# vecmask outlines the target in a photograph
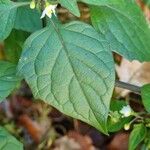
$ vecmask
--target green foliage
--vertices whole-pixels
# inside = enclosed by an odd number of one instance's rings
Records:
[[[2,100],[10,94],[19,83],[21,79],[16,74],[16,66],[18,69],[18,75],[26,80],[30,87],[35,97],[40,99],[50,104],[65,114],[88,123],[104,133],[117,131],[121,129],[125,124],[130,125],[140,118],[144,122],[143,115],[137,118],[138,113],[133,114],[134,120],[130,117],[126,117],[122,118],[119,110],[126,104],[122,101],[112,101],[110,108],[110,103],[115,81],[115,72],[114,63],[112,55],[112,51],[116,52],[130,60],[150,61],[150,30],[141,10],[136,4],[135,1],[129,0],[58,0],[59,3],[70,11],[70,12],[79,17],[80,13],[78,7],[77,2],[83,2],[90,5],[92,23],[94,27],[80,22],[72,22],[68,24],[61,24],[56,18],[56,20],[44,18],[43,20],[40,19],[41,13],[41,5],[40,1],[36,1],[36,9],[32,10],[29,8],[30,0],[18,0],[14,2],[7,0],[0,0],[0,41],[4,41],[5,49],[6,61],[0,61],[0,100]],[[135,149],[140,142],[144,139],[146,132],[146,127],[142,124],[137,124],[130,135],[129,150]],[[149,84],[142,87],[142,92],[143,103],[147,111],[150,112],[149,95]],[[49,10],[47,13],[56,12],[53,10]],[[147,128],[150,121],[146,121]],[[1,140],[1,143],[6,143],[5,140]],[[43,27],[47,22],[47,27]],[[50,0],[49,2],[58,2]],[[30,37],[28,32],[32,33]],[[111,117],[107,118],[109,114]],[[18,60],[20,60],[18,65]]]
[[[112,2],[112,4],[105,4],[102,1],[102,5],[98,7],[91,7],[92,22],[95,28],[99,31],[100,35],[105,37],[106,40],[110,43],[112,50],[120,54],[130,60],[132,60],[136,59],[142,61],[149,61],[150,59],[150,41],[149,43],[150,35],[150,30],[141,10],[140,9],[135,3],[136,2],[128,0],[124,0],[118,1],[118,3],[117,4],[113,4],[113,1],[115,2],[117,0],[114,0],[109,3],[111,3]]]
[[[22,31],[14,30],[13,30],[9,36],[5,41],[4,44],[5,42],[5,56],[6,60],[11,62],[17,64],[20,58],[20,57],[22,50],[22,49],[24,42],[29,35],[28,33]]]
[[[51,26],[37,32],[30,36],[27,40],[19,64],[19,71],[24,77],[30,86],[36,98],[42,99],[49,103],[64,113],[71,116],[82,120],[94,126],[98,129],[105,133],[107,132],[106,125],[109,108],[110,99],[112,92],[114,84],[114,70],[113,59],[111,53],[107,47],[106,42],[99,38],[99,37],[95,30],[90,26],[86,24],[79,22],[72,22],[72,23],[64,25]]]
[[[40,11],[33,9],[35,10],[30,9],[29,6],[25,6],[23,7],[19,7],[17,11],[15,23],[14,28],[20,30],[26,31],[29,32],[33,32],[38,30],[42,28],[42,20],[40,18]]]
[[[80,13],[78,8],[77,1],[75,0],[59,0],[60,4],[64,7],[66,8],[72,13],[78,17],[80,16]]]
[[[143,124],[137,124],[139,125],[135,125],[133,130],[130,135],[129,140],[129,150],[135,150],[137,146],[141,143],[146,135],[147,130],[146,129],[145,125]]]
[[[24,2],[20,3],[22,2],[18,3],[15,3],[11,1],[3,1],[1,0],[0,3],[0,18],[1,22],[0,27],[0,41],[2,41],[8,37],[12,30],[15,24],[15,21],[17,12],[17,8],[28,4],[29,3],[22,3]]]
[[[143,102],[145,108],[149,113],[150,111],[150,84],[146,84],[148,85],[144,85],[141,89],[142,102]]]
[[[8,96],[13,90],[16,87],[20,80],[16,75],[16,65],[13,64],[9,62],[4,61],[0,61],[0,101],[4,100],[4,98]]]
[[[79,2],[83,2],[87,4],[98,6],[107,5],[114,5],[115,3],[115,5],[123,1],[124,0],[78,0]]]
[[[0,41],[1,41],[7,38],[11,31],[13,27],[15,20],[17,9],[16,5],[14,5],[16,4],[12,2],[6,3],[4,3],[0,1],[0,19],[2,23],[0,25]]]
[[[113,100],[112,99],[110,107],[110,111],[113,112],[114,116],[110,117],[108,119],[107,127],[109,132],[115,132],[121,130],[124,126],[125,124],[131,121],[131,117],[123,118],[122,117],[119,113],[118,111],[122,109],[122,107],[127,105],[125,101]],[[116,118],[115,121],[112,117]]]
[[[150,7],[150,0],[141,0],[149,7]]]
[[[22,143],[21,143],[7,132],[6,130],[1,127],[0,128],[0,150],[23,150],[23,146]]]

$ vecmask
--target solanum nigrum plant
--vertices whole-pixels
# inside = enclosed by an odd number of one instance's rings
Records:
[[[149,133],[150,121],[148,117],[150,110],[150,86],[146,85],[137,90],[142,96],[145,112],[134,112],[130,105],[123,101],[112,101],[110,106],[111,99],[115,84],[122,85],[121,82],[115,81],[115,65],[112,52],[116,52],[130,61],[134,60],[138,60],[142,62],[146,61],[150,61],[150,30],[149,25],[144,16],[140,8],[134,0],[31,0],[16,0],[12,1],[8,0],[0,0],[0,41],[4,43],[6,60],[0,60],[0,100],[2,101],[20,84],[21,80],[25,79],[32,91],[35,98],[40,99],[56,108],[65,114],[85,122],[96,128],[101,132],[108,135],[111,132],[116,132],[124,127],[127,130],[133,128],[130,136],[129,145],[129,150],[135,149],[139,143],[143,142],[143,149],[150,147]],[[87,4],[90,8],[91,24],[87,24],[80,21],[71,21],[63,25],[57,16],[57,9],[58,3],[67,9],[73,14],[79,18],[80,12],[78,8],[77,2],[82,2]],[[1,128],[0,135],[0,148],[9,149],[11,144],[11,149],[20,150],[23,146]],[[3,142],[5,137],[8,142]],[[129,89],[133,86],[127,85]]]

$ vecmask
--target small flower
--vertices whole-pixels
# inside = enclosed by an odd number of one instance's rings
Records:
[[[130,129],[130,124],[126,124],[125,123],[124,128],[126,131]]]
[[[35,0],[32,0],[30,4],[30,8],[33,9],[35,9],[36,3],[35,5]]]
[[[123,116],[124,117],[128,117],[132,115],[132,110],[130,106],[128,104],[127,106],[123,106],[123,107],[120,111],[120,112]]]
[[[54,13],[55,17],[56,15],[55,10],[57,6],[58,5],[50,5],[46,6],[46,7],[43,12],[41,16],[41,19],[45,17],[46,14],[50,19],[52,17],[52,13]]]

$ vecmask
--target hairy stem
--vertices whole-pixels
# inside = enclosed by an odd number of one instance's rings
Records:
[[[141,94],[141,87],[127,83],[120,81],[117,80],[115,83],[115,86],[121,88],[126,89],[138,94]]]

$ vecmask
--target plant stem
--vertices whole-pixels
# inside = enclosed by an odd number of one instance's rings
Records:
[[[115,86],[121,88],[129,90],[140,95],[141,93],[141,87],[127,83],[120,81],[117,80],[115,83]]]
[[[30,5],[30,2],[15,2],[16,6],[19,7]]]
[[[41,12],[43,12],[45,8],[45,0],[41,0]],[[42,18],[42,24],[43,28],[46,27],[46,17]]]

